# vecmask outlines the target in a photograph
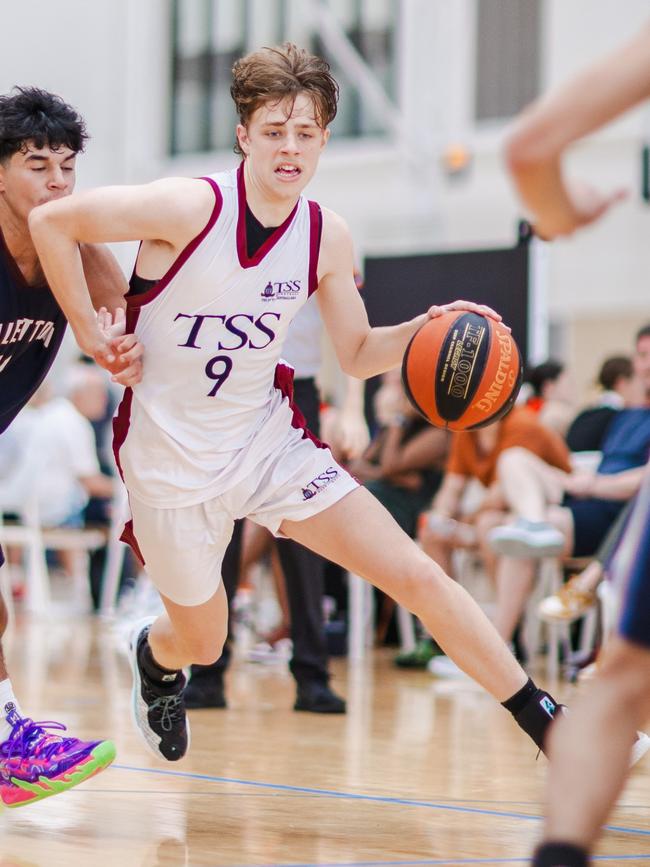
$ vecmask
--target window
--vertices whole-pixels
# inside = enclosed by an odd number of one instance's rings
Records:
[[[345,32],[346,36],[372,70],[388,95],[394,100],[396,95],[397,81],[395,62],[396,52],[395,48],[398,11],[398,3],[393,0],[329,0],[328,4]],[[328,61],[340,87],[339,110],[331,128],[335,136],[357,137],[385,133],[381,120],[365,106],[362,96],[318,35],[314,34],[311,41],[311,50]]]
[[[540,64],[541,0],[477,0],[477,37],[476,120],[485,120],[507,118],[516,114],[539,93]]]
[[[368,110],[354,85],[348,78],[335,57],[316,33],[309,6],[302,0],[172,0],[172,89],[170,120],[170,148],[172,155],[218,149],[230,149],[234,144],[234,130],[237,120],[229,93],[232,65],[238,57],[265,45],[274,45],[288,40],[304,46],[326,58],[330,62],[341,89],[339,112],[332,128],[337,136],[355,137],[383,132],[380,121]],[[396,89],[395,52],[398,0],[325,0],[346,36],[371,68],[390,96],[394,96]]]

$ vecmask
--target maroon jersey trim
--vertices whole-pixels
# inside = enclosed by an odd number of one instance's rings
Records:
[[[300,200],[296,204],[291,212],[282,224],[276,228],[273,232],[256,251],[253,256],[249,257],[247,250],[246,225],[246,196],[243,161],[237,171],[238,214],[237,219],[236,239],[238,258],[241,267],[245,269],[257,266],[272,248],[278,243],[289,227],[296,213]]]
[[[312,295],[318,287],[318,281],[317,272],[322,234],[322,213],[320,207],[316,201],[308,201],[309,208],[310,222],[309,270],[308,289],[308,297]]]
[[[127,293],[125,297],[129,308],[138,308],[148,303],[160,295],[175,275],[195,251],[216,223],[221,211],[223,203],[223,196],[216,181],[209,177],[199,178],[209,183],[213,190],[215,198],[215,203],[208,222],[199,234],[187,244],[164,275],[155,285],[145,292],[136,294]]]

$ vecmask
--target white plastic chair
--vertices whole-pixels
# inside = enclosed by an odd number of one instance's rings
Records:
[[[107,553],[103,574],[100,607],[100,613],[104,616],[109,617],[114,615],[116,607],[120,576],[122,571],[127,546],[119,539],[125,523],[129,517],[128,498],[126,490],[120,480],[116,479],[115,492],[111,508],[111,521],[108,534]]]

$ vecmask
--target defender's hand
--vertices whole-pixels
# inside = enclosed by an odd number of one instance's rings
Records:
[[[94,349],[93,356],[98,364],[108,370],[112,375],[112,381],[127,387],[137,384],[142,379],[142,363],[143,347],[135,334],[125,334],[126,326],[126,320],[124,311],[121,307],[116,310],[114,316],[105,308],[100,308],[97,317],[97,322],[101,336],[101,341]]]

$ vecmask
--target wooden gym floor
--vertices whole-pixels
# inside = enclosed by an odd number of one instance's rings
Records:
[[[369,662],[349,670],[343,660],[333,661],[334,686],[348,697],[348,715],[330,718],[292,712],[293,683],[286,669],[236,662],[228,681],[229,710],[192,712],[192,743],[189,756],[177,765],[160,763],[148,753],[133,728],[130,716],[130,672],[126,658],[117,648],[110,624],[82,617],[67,622],[20,622],[7,642],[9,667],[24,710],[37,719],[61,719],[76,736],[111,736],[118,743],[116,765],[81,787],[32,806],[0,813],[0,867],[77,867],[182,867],[193,865],[369,867],[373,865],[525,864],[540,831],[545,763],[503,710],[469,681],[434,681],[428,673],[400,672],[391,665],[392,652],[375,652]],[[649,784],[650,754],[636,767],[597,854],[604,864],[650,864]],[[560,695],[570,702],[572,687],[563,687]]]

